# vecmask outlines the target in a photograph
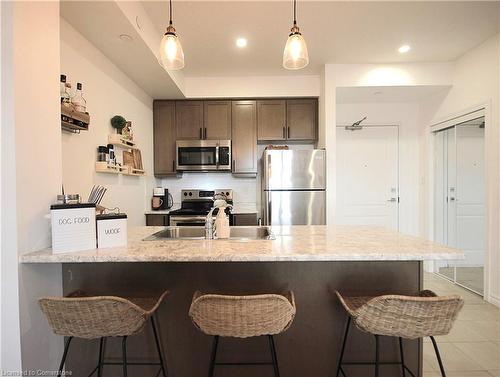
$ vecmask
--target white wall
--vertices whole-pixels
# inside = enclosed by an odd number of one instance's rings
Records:
[[[0,371],[8,370],[17,371],[21,369],[21,356],[19,310],[17,247],[16,185],[14,108],[13,103],[13,57],[12,46],[13,40],[12,36],[13,26],[12,18],[13,2],[0,2],[1,16],[1,78],[1,125],[0,130],[1,172],[0,176],[1,188],[1,231],[0,235],[1,241],[1,338]]]
[[[287,76],[269,76],[227,77],[186,77],[184,94],[189,98],[232,97],[309,97],[307,96],[316,97],[320,95],[320,88],[321,84],[319,76],[312,76],[289,75]]]
[[[87,101],[87,110],[92,118],[89,130],[78,135],[62,132],[62,145],[63,179],[66,193],[80,193],[86,200],[92,185],[97,184],[105,186],[108,190],[101,204],[109,208],[119,207],[121,211],[127,213],[129,225],[145,225],[144,209],[148,208],[152,190],[156,182],[153,173],[152,99],[66,21],[61,18],[61,73],[67,74],[67,79],[75,87],[77,82],[83,82],[84,97]],[[108,134],[117,132],[110,126],[110,119],[118,114],[133,122],[134,139],[141,150],[143,164],[147,174],[143,177],[128,176],[100,173],[96,173],[94,167],[97,145],[107,145]]]
[[[399,186],[400,190],[399,223],[399,228],[401,232],[414,235],[421,235],[420,223],[421,209],[424,204],[420,200],[422,175],[419,158],[414,158],[420,154],[419,138],[420,126],[418,122],[419,116],[419,104],[415,103],[371,103],[337,104],[336,109],[337,126],[342,126],[351,124],[367,115],[367,120],[362,124],[369,125],[399,125]]]
[[[8,216],[17,216],[17,239],[18,255],[50,246],[50,230],[49,221],[45,217],[59,190],[62,182],[61,165],[60,108],[57,78],[59,73],[59,2],[13,2],[13,94],[15,137],[10,143],[15,143],[15,158],[16,170],[16,195],[12,199],[16,204],[16,210]],[[22,344],[22,361],[24,369],[54,369],[60,354],[62,339],[52,334],[38,306],[37,299],[43,295],[61,295],[61,267],[57,265],[38,266],[20,265],[16,261],[8,267],[16,270],[19,266],[19,298]],[[8,249],[1,252],[15,253],[15,249]],[[16,346],[15,338],[12,338],[13,353]],[[6,307],[15,313],[16,306]],[[15,286],[9,294],[16,295]]]

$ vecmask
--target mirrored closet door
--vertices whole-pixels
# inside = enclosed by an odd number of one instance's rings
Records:
[[[485,189],[484,140],[484,117],[480,117],[434,133],[435,148],[434,171],[434,229],[436,241],[450,246],[459,248],[465,252],[465,259],[460,261],[441,261],[438,265],[438,274],[483,296],[484,289],[485,231]]]

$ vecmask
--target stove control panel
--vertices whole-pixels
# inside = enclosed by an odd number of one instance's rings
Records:
[[[221,194],[225,196],[227,201],[233,201],[233,190],[229,189],[204,190],[193,189],[191,190],[181,190],[181,201],[189,201],[212,200],[216,194]]]

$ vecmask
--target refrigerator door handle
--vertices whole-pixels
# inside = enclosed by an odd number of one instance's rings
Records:
[[[268,211],[267,215],[268,217],[266,226],[267,225],[271,225],[271,220],[272,202],[269,195],[269,197],[267,205]]]
[[[264,225],[271,225],[271,196],[269,192],[265,191],[264,192],[264,196],[265,194],[264,201],[265,199],[264,212],[263,217]]]

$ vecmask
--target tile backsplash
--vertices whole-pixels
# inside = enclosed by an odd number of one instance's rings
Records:
[[[219,189],[233,189],[234,201],[238,203],[256,203],[258,192],[260,195],[260,180],[255,178],[235,178],[229,173],[220,173],[184,173],[181,178],[165,178],[161,180],[161,185],[169,190],[173,197],[174,203],[180,203],[181,199],[180,194],[182,189],[204,189],[208,190]]]

